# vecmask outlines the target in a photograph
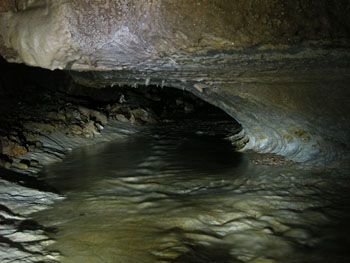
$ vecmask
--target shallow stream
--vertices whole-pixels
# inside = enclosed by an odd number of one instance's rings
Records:
[[[249,156],[236,153],[231,145],[204,122],[188,120],[181,123],[163,125],[131,136],[126,139],[77,149],[62,162],[46,168],[42,175],[43,180],[60,191],[67,199],[55,204],[52,209],[33,214],[33,219],[46,226],[56,228],[55,233],[47,233],[58,242],[46,249],[61,251],[62,262],[77,263],[107,263],[179,262],[183,263],[212,262],[262,262],[266,263],[279,262],[350,262],[348,253],[350,229],[348,203],[349,180],[344,176],[331,172],[321,172],[291,168],[283,168],[252,165],[248,160]]]

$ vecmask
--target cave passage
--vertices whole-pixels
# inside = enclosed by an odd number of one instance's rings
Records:
[[[0,164],[15,173],[10,181],[1,175],[1,218],[4,222],[0,235],[15,261],[22,257],[29,262],[52,259],[56,262],[124,262],[179,262],[183,263],[222,262],[284,263],[309,262],[346,262],[350,260],[348,252],[350,224],[348,178],[342,174],[321,170],[308,170],[285,166],[259,165],[252,153],[238,153],[227,138],[238,133],[243,128],[231,116],[184,90],[150,85],[136,87],[124,86],[99,89],[76,85],[65,72],[49,72],[33,68],[12,65],[7,68],[6,77],[1,78],[1,91]],[[45,186],[45,191],[35,189],[35,179]],[[25,175],[29,175],[33,182],[26,185]],[[26,217],[17,219],[20,214]]]
[[[124,139],[81,148],[68,155],[63,162],[45,168],[39,176],[43,181],[60,192],[66,199],[53,205],[51,209],[33,215],[33,219],[55,231],[46,234],[57,241],[48,250],[62,252],[61,262],[180,262],[185,263],[208,262],[329,262],[330,256],[336,263],[348,258],[345,245],[348,239],[340,229],[349,229],[348,223],[343,223],[348,216],[344,212],[339,219],[337,213],[344,209],[344,202],[332,197],[332,191],[337,191],[338,195],[347,198],[346,189],[341,189],[341,181],[333,182],[322,173],[313,174],[284,167],[251,166],[246,154],[237,153],[226,137],[240,130],[240,125],[224,112],[183,91],[169,88],[145,87],[134,89],[124,87],[113,91],[119,105],[135,105],[146,111],[147,115],[138,115],[137,125],[142,124],[142,130]],[[122,122],[131,123],[136,110],[132,107],[121,107],[109,117]],[[109,88],[99,94],[111,98]]]
[[[62,262],[179,262],[183,263],[206,262],[327,262],[346,262],[348,238],[343,229],[349,229],[349,223],[343,223],[349,218],[343,211],[340,218],[336,215],[345,208],[340,200],[346,196],[345,188],[339,192],[341,181],[336,183],[325,174],[315,174],[283,168],[250,165],[242,154],[235,152],[230,143],[219,134],[214,134],[215,128],[222,121],[194,118],[189,117],[155,126],[125,139],[77,149],[62,162],[45,168],[41,176],[45,182],[59,190],[67,199],[55,204],[52,208],[33,215],[33,219],[55,231],[47,234],[57,241],[46,249],[62,252]],[[340,199],[333,200],[335,190]]]
[[[80,1],[0,0],[0,262],[53,263],[215,263],[350,263],[350,143],[350,0],[275,0],[271,1],[243,0],[152,0]]]

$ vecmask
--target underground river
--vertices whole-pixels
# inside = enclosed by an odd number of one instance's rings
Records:
[[[299,263],[304,262],[350,262],[348,252],[350,228],[348,202],[349,179],[342,173],[300,169],[293,167],[281,167],[254,165],[249,162],[250,155],[235,152],[229,141],[224,140],[224,133],[220,133],[227,122],[186,119],[175,123],[169,123],[150,128],[121,140],[81,148],[74,151],[62,162],[47,167],[41,174],[41,179],[58,190],[66,199],[57,203],[50,209],[33,214],[33,219],[54,230],[47,234],[57,241],[46,249],[62,252],[61,262],[73,263],[88,262],[94,263],[111,262],[129,263],[144,262],[179,262],[183,263],[212,262]]]

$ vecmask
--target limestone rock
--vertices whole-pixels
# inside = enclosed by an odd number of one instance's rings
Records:
[[[108,122],[107,116],[101,112],[94,110],[83,107],[79,107],[79,110],[82,114],[90,119],[92,119],[96,120],[100,122],[104,125],[106,125]]]
[[[39,166],[39,161],[31,159],[30,161],[30,165],[31,167],[35,167]]]
[[[70,128],[72,133],[75,135],[78,135],[82,134],[83,130],[79,125],[72,125]]]
[[[91,120],[89,121],[88,122],[83,129],[83,132],[86,137],[92,137],[96,132],[95,122]]]
[[[33,144],[32,144],[28,146],[28,151],[34,151],[36,148],[37,147]]]
[[[157,123],[157,121],[155,117],[151,112],[141,108],[137,108],[130,111],[130,112],[134,117],[137,120],[139,120],[146,123],[153,124]]]
[[[43,148],[43,146],[42,142],[38,141],[36,142],[35,143],[36,148],[41,149]]]
[[[17,1],[3,0],[0,5],[0,52],[8,61],[24,63],[49,69],[68,69],[75,82],[90,87],[154,85],[161,87],[165,85],[189,91],[206,101],[224,110],[242,125],[246,140],[242,141],[241,150],[277,154],[298,162],[312,162],[321,165],[344,158],[349,155],[350,129],[349,99],[350,65],[350,6],[348,0],[296,1],[292,0],[260,1],[251,0],[221,1],[156,0],[152,1],[125,0],[111,1],[91,1],[88,6],[82,1]],[[64,114],[67,119],[85,123],[91,120],[105,125],[108,120],[104,113],[83,108],[71,109]],[[43,133],[49,133],[55,130],[55,125],[30,121],[25,125],[26,129]],[[137,122],[137,115],[113,109],[111,116],[124,121]],[[79,128],[75,126],[75,134],[82,134]],[[125,105],[129,103],[129,99],[119,101]],[[64,121],[63,117],[56,116],[60,121]]]
[[[117,112],[124,107],[118,103],[115,104],[113,104],[113,105],[109,107],[108,111],[112,113]]]
[[[23,146],[19,145],[16,143],[10,142],[8,146],[2,148],[2,153],[9,156],[17,156],[24,155],[29,151]]]
[[[13,150],[13,154],[16,155],[24,155],[28,152],[26,148],[22,146],[15,146]]]
[[[125,122],[129,122],[129,120],[124,116],[126,115],[120,114],[116,114],[115,117],[118,121]]]
[[[304,0],[302,4],[283,0],[258,2],[253,0],[221,1],[203,1],[199,4],[195,1],[180,0],[176,1],[163,0],[147,1],[128,0],[124,1],[109,1],[107,9],[104,2],[94,1],[87,5],[80,1],[61,1],[57,2],[36,0],[30,1],[25,5],[13,4],[12,0],[3,0],[0,7],[3,13],[0,21],[1,51],[11,61],[21,61],[28,64],[52,69],[65,68],[78,70],[95,69],[113,69],[129,63],[136,64],[149,58],[160,59],[166,54],[179,52],[202,53],[211,50],[238,50],[269,43],[270,48],[282,48],[291,43],[306,39],[335,38],[342,38],[348,34],[350,23],[348,16],[349,7],[347,0],[338,0],[320,1]],[[176,59],[165,58],[171,63],[176,63]],[[312,19],[316,13],[319,19]],[[178,19],[184,16],[188,19]],[[149,76],[146,80],[154,79]]]
[[[23,124],[23,125],[26,130],[35,131],[41,133],[48,134],[52,133],[55,129],[55,127],[53,124],[49,123],[35,122],[30,121]]]
[[[29,161],[27,160],[21,160],[17,165],[18,168],[21,169],[28,169],[29,165]]]

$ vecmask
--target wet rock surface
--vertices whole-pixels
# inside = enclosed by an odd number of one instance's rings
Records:
[[[6,60],[49,69],[65,69],[60,72],[43,72],[33,69],[26,73],[21,69],[2,71],[0,87],[0,167],[33,177],[46,165],[62,159],[68,151],[83,145],[123,137],[141,129],[143,125],[173,123],[173,114],[190,114],[201,105],[194,97],[183,98],[161,89],[167,86],[190,92],[196,96],[222,109],[241,124],[242,129],[226,130],[226,122],[217,123],[236,150],[267,154],[263,156],[252,156],[251,162],[259,166],[292,166],[300,162],[305,167],[326,167],[328,172],[335,170],[344,175],[349,167],[350,115],[349,101],[350,65],[350,40],[349,0],[266,1],[244,0],[227,1],[223,0],[177,1],[165,0],[145,1],[129,0],[107,1],[56,1],[27,0],[15,1],[5,0],[0,2],[0,53]],[[4,246],[18,252],[10,253],[24,261],[42,260],[47,256],[56,261],[58,254],[38,254],[40,258],[31,258],[33,250],[25,247],[25,236],[10,234],[26,217],[11,220],[13,214],[21,216],[13,196],[5,191],[4,220]],[[24,182],[9,180],[7,175],[2,184],[19,196],[21,192],[25,193],[22,204],[30,211],[44,209],[60,196],[48,192],[42,196],[43,204],[31,196],[42,192]],[[209,253],[214,248],[195,243],[188,245],[190,250],[180,246],[177,256],[169,261],[191,262],[191,256],[196,255],[207,261],[214,260]],[[296,226],[284,235],[299,244],[301,239],[308,240],[313,235]],[[232,261],[273,262],[274,258],[253,258],[248,255],[233,256]],[[197,132],[199,136],[211,134],[204,124]],[[326,192],[328,188],[315,188],[315,193]],[[149,86],[147,91],[138,91],[138,86]],[[257,235],[269,233],[272,228],[268,227]],[[229,258],[226,247],[218,249]],[[244,244],[245,238],[231,239]],[[3,253],[8,262],[16,260]],[[269,200],[269,187],[264,197]],[[160,252],[160,258],[170,256]],[[277,236],[286,233],[277,231]]]
[[[63,252],[62,263],[73,263],[89,261],[96,263],[121,261],[126,263],[143,262],[181,262],[188,263],[217,262],[322,263],[335,262],[344,263],[349,261],[348,243],[349,213],[349,172],[331,170],[303,169],[299,167],[276,167],[272,165],[252,165],[246,155],[235,152],[228,141],[222,139],[221,133],[215,134],[217,124],[213,119],[209,122],[197,118],[156,126],[135,135],[131,135],[127,140],[82,148],[72,153],[62,164],[47,167],[40,176],[43,180],[61,191],[68,198],[55,204],[53,208],[33,215],[42,224],[57,228],[57,232],[48,235],[57,241],[46,249]]]
[[[253,0],[217,1],[137,1],[131,0],[99,2],[94,1],[87,5],[84,1],[64,1],[48,2],[38,1],[6,1],[1,5],[0,34],[0,52],[9,61],[20,62],[45,68],[71,70],[76,82],[95,87],[126,85],[164,85],[188,90],[197,96],[225,110],[243,126],[241,150],[282,155],[289,161],[309,163],[310,166],[337,166],[347,162],[349,149],[349,88],[349,34],[350,23],[348,14],[350,6],[348,0],[296,1],[257,1]],[[117,117],[124,122],[127,118],[122,114]],[[75,132],[81,132],[77,126]]]
[[[52,188],[50,188],[33,178],[7,170],[0,168],[0,192],[1,198],[0,203],[0,237],[1,241],[0,250],[0,257],[2,262],[57,262],[59,253],[54,251],[46,252],[43,250],[47,245],[51,244],[55,241],[48,237],[45,231],[49,232],[55,230],[46,228],[33,221],[27,219],[30,214],[47,208],[57,201],[63,199],[58,194],[54,193]]]
[[[280,51],[271,51],[248,50],[244,52],[218,53],[212,56],[206,55],[199,55],[194,59],[178,57],[177,66],[167,65],[161,70],[150,70],[152,63],[139,71],[71,72],[76,81],[89,86],[99,85],[101,87],[110,83],[128,83],[135,86],[145,84],[145,74],[152,84],[160,87],[164,84],[186,90],[224,110],[240,123],[244,130],[241,135],[242,143],[240,147],[244,152],[250,150],[260,153],[272,153],[284,156],[288,161],[302,162],[306,165],[315,166],[339,166],[339,162],[348,160],[349,148],[348,144],[349,130],[348,124],[349,114],[347,101],[350,96],[349,91],[346,87],[349,80],[349,54],[347,50],[299,47],[295,49]]]
[[[333,43],[348,46],[350,21],[347,15],[350,7],[347,0],[321,0],[317,2],[311,0],[297,1],[287,1],[277,0],[272,2],[251,0],[247,1],[240,0],[230,1],[225,0],[215,1],[206,0],[196,1],[179,0],[175,2],[170,0],[145,1],[129,0],[108,1],[104,2],[94,1],[88,5],[83,1],[65,1],[47,2],[39,0],[16,2],[5,0],[0,7],[1,15],[0,25],[2,54],[10,60],[53,69],[64,68],[79,70],[98,69],[114,69],[125,66],[140,67],[137,63],[142,63],[148,60],[169,61],[172,55],[181,53],[188,58],[194,54],[217,51],[241,50],[260,45],[266,45],[268,49],[282,49],[289,45],[305,41],[319,41],[326,44]]]
[[[53,163],[62,161],[68,152],[83,145],[99,143],[122,138],[155,124],[173,122],[177,119],[192,115],[195,110],[199,108],[206,112],[215,108],[205,103],[194,96],[184,94],[176,89],[168,91],[152,86],[136,89],[131,89],[126,87],[116,88],[107,88],[102,91],[77,85],[67,80],[64,75],[55,73],[47,78],[43,74],[41,79],[29,79],[28,75],[36,75],[38,69],[31,69],[8,65],[5,69],[8,74],[1,77],[0,120],[0,218],[1,225],[0,232],[1,243],[0,248],[0,256],[1,262],[57,262],[61,256],[57,251],[46,251],[42,249],[55,241],[46,235],[55,229],[47,228],[29,220],[29,216],[34,212],[46,209],[64,197],[52,188],[37,180],[37,176],[43,167]],[[231,135],[239,129],[239,125],[227,115],[219,127],[223,137]],[[202,134],[211,132],[203,129]],[[8,78],[12,75],[18,78]]]
[[[172,118],[176,117],[176,110],[181,117],[184,112],[190,113],[199,105],[205,105],[199,99],[193,96],[184,101],[179,92],[168,92],[156,87],[150,87],[137,90],[132,90],[128,88],[110,88],[96,95],[95,90],[91,89],[91,98],[88,93],[89,88],[76,86],[64,91],[35,88],[31,92],[39,92],[38,96],[33,104],[34,98],[16,98],[12,101],[6,102],[7,98],[3,97],[0,134],[1,158],[1,165],[8,167],[14,166],[23,169],[40,166],[40,161],[23,159],[31,152],[45,148],[42,141],[43,137],[53,137],[58,133],[62,134],[68,138],[79,138],[92,139],[100,134],[110,122],[117,121],[137,126],[150,125],[165,121],[167,117]],[[84,95],[77,95],[83,89]]]

